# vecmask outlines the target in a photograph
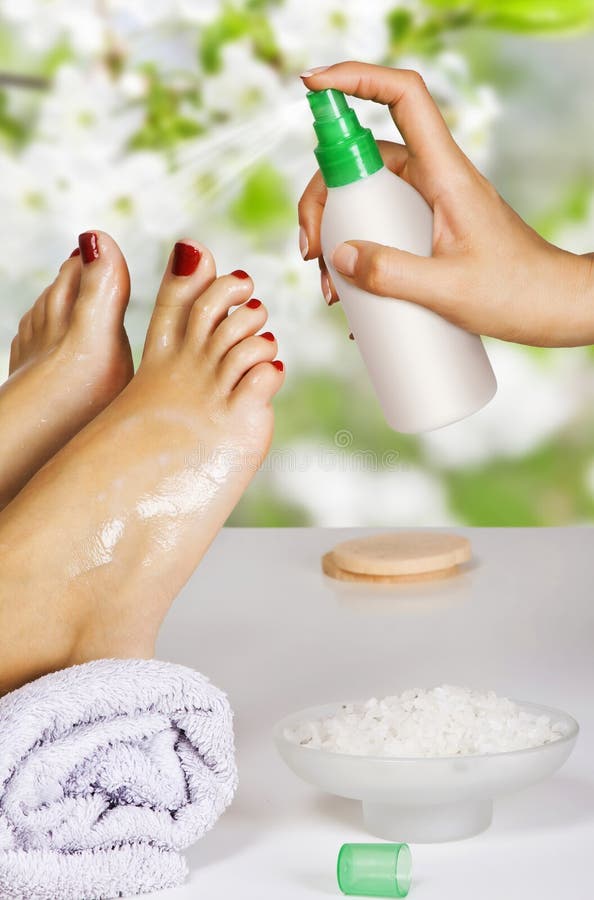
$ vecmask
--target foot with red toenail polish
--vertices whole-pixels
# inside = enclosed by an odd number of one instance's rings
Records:
[[[133,375],[132,357],[123,322],[130,289],[128,270],[119,248],[109,236],[100,232],[90,231],[79,235],[79,246],[62,265],[56,278],[24,316],[11,346],[9,379],[0,389],[0,509],[8,504],[30,478],[71,438],[114,399]]]
[[[283,383],[282,363],[275,359],[277,348],[273,335],[263,341],[260,332],[268,320],[265,305],[248,306],[254,284],[231,274],[216,278],[214,259],[205,246],[184,240],[197,251],[188,257],[198,261],[192,274],[180,275],[173,250],[162,280],[139,369],[122,393],[41,469],[0,517],[0,547],[4,549],[0,587],[0,694],[46,671],[98,658],[150,657],[153,653],[156,635],[165,614],[240,498],[269,449],[273,427],[272,399]],[[99,236],[100,257],[81,269],[80,259],[66,263],[82,279],[71,317],[81,303],[77,328],[83,329],[89,302],[96,317],[107,316],[117,287],[101,268],[114,250]],[[28,572],[27,560],[32,556],[43,573],[43,591]],[[95,287],[103,285],[102,308],[95,305]],[[99,280],[82,284],[87,272]]]

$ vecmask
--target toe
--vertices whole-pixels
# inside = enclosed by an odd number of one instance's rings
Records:
[[[145,355],[165,350],[178,348],[185,335],[191,308],[195,301],[212,283],[216,276],[216,268],[214,259],[210,251],[203,245],[188,238],[176,243],[170,255],[158,294],[145,345]]]
[[[9,362],[9,377],[20,365],[20,358],[21,360],[19,338],[17,334],[11,343]]]
[[[284,366],[278,359],[271,362],[263,362],[254,366],[242,377],[237,386],[233,391],[231,397],[232,404],[244,404],[251,399],[267,404],[282,386],[284,379]]]
[[[80,290],[75,302],[72,314],[72,323],[85,329],[108,328],[117,331],[121,330],[130,292],[130,280],[127,265],[118,246],[108,234],[98,231],[83,232],[79,237],[80,256],[71,258],[74,266],[80,261]]]
[[[30,310],[21,318],[18,329],[18,336],[21,353],[25,353],[29,344],[31,343],[33,337],[32,310]]]
[[[256,335],[243,340],[231,349],[221,362],[218,377],[219,383],[224,391],[230,391],[235,388],[243,376],[252,368],[263,362],[272,362],[276,355],[277,349],[277,343],[275,337],[268,331],[265,335]]]
[[[49,289],[46,289],[37,300],[30,311],[32,336],[37,336],[43,333],[46,320],[46,303]]]
[[[45,326],[52,339],[57,339],[64,333],[68,326],[74,305],[80,291],[81,273],[81,266],[80,257],[71,257],[63,263],[57,277],[51,286],[47,289],[45,304]]]
[[[238,308],[225,318],[216,328],[208,345],[208,353],[215,362],[219,362],[234,346],[249,337],[256,334],[264,325],[268,317],[266,308],[259,299],[253,298]]]
[[[229,311],[234,307],[244,304],[251,295],[254,286],[251,278],[246,273],[241,272],[222,276],[216,279],[210,287],[197,299],[192,308],[188,322],[187,335],[192,345],[202,349],[205,343],[211,339],[218,326],[227,319]]]

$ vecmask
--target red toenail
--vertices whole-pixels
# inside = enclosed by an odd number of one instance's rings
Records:
[[[275,340],[275,337],[273,333],[269,332],[261,333],[261,337],[271,342]]]
[[[79,235],[79,246],[83,262],[87,265],[100,257],[97,234],[94,232],[86,232]]]
[[[248,273],[243,270],[239,269],[235,270],[230,273],[237,278],[243,279],[247,279],[250,277]]]
[[[272,364],[275,368],[281,372],[285,371],[284,370],[284,365],[282,361],[278,360],[273,360]]]
[[[71,258],[79,256],[81,251],[79,247],[77,247],[71,253],[69,258]]]
[[[172,273],[177,276],[188,276],[193,274],[196,270],[201,258],[201,253],[195,246],[181,242],[176,242],[174,249],[174,253],[172,267]]]
[[[259,308],[262,304],[260,300],[255,298],[249,300],[246,304],[246,306],[252,309],[254,309]]]

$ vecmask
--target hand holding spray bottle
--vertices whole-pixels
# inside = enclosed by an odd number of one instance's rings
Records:
[[[431,256],[434,219],[430,207],[414,188],[385,167],[371,131],[362,127],[340,90],[328,89],[307,94],[314,117],[314,127],[318,140],[315,154],[328,191],[321,229],[322,252],[388,424],[398,432],[415,433],[436,429],[469,416],[485,405],[496,393],[496,380],[480,337],[466,332],[429,310],[411,302],[372,294],[352,285],[333,268],[330,255],[338,244],[353,239],[367,240],[390,245],[418,255]]]

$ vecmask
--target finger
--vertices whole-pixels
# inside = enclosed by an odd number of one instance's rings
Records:
[[[429,153],[434,164],[441,165],[451,160],[454,155],[460,153],[439,110],[420,75],[412,70],[391,68],[356,62],[346,62],[333,65],[322,71],[302,75],[304,82],[312,90],[335,88],[349,95],[371,100],[387,105],[394,121],[404,139],[411,154],[416,157],[427,157]]]
[[[407,300],[430,308],[448,318],[454,313],[453,308],[457,294],[455,268],[451,261],[434,257],[419,256],[405,251],[367,241],[350,241],[345,244],[339,244],[333,252],[332,263],[338,272],[353,284],[373,294]]]
[[[405,177],[404,173],[409,157],[409,153],[407,147],[400,143],[378,140],[377,144],[384,163],[387,168],[396,174]]]
[[[320,271],[320,279],[321,291],[325,301],[329,306],[339,301],[339,297],[333,281],[322,256],[318,259]]]
[[[322,217],[327,198],[327,189],[319,169],[311,179],[304,191],[298,205],[298,212],[300,228],[299,244],[302,255],[306,261],[321,256],[320,231]],[[407,148],[401,144],[385,141],[378,141],[378,146],[386,167],[407,180],[405,168],[408,158]]]
[[[303,252],[303,244],[300,238],[303,258],[307,260],[314,259],[321,255],[320,233],[321,221],[327,197],[327,189],[319,169],[310,180],[303,193],[298,204],[298,216],[300,227],[305,234],[307,242],[306,252]]]

